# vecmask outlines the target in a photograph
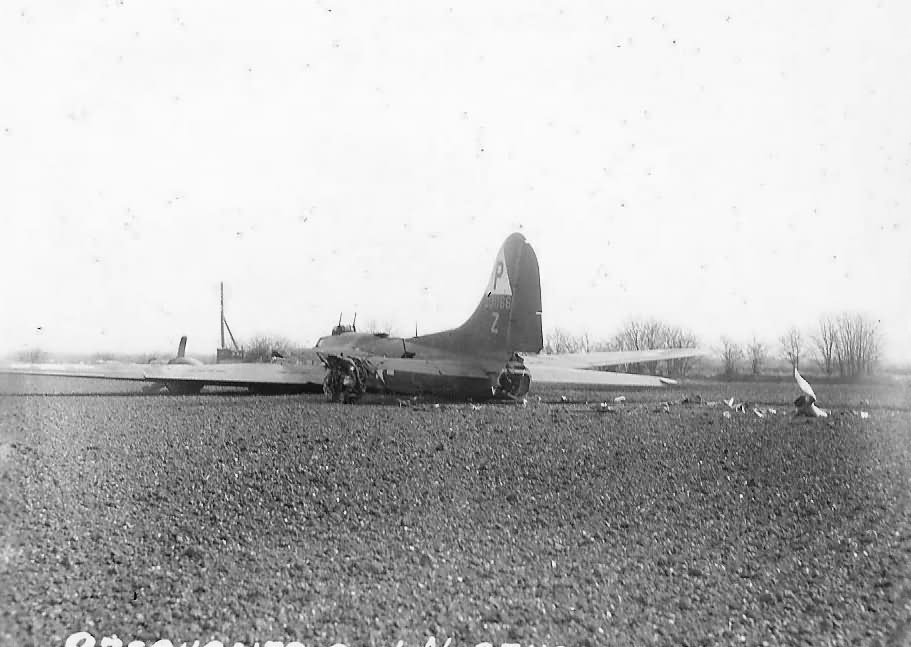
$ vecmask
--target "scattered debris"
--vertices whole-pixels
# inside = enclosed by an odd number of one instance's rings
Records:
[[[724,411],[723,413],[723,417],[728,419],[732,418],[732,415],[730,411]]]
[[[626,397],[622,395],[616,397],[612,400],[616,403],[622,403],[626,401]]]
[[[758,408],[757,407],[753,407],[752,411],[756,416],[760,418],[764,418],[765,414]]]
[[[412,403],[409,400],[397,399],[397,403],[399,407],[410,407]]]
[[[592,409],[599,413],[616,413],[616,409],[608,404],[607,402],[600,402],[599,404],[593,405]]]
[[[681,404],[687,405],[688,404],[703,404],[703,400],[702,395],[696,394],[694,395],[687,395],[681,400]],[[718,403],[705,403],[711,406],[713,406]]]
[[[563,403],[567,403],[569,400],[567,396],[563,395],[560,396],[560,401]]]

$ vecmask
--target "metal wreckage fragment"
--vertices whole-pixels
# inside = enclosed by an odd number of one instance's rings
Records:
[[[371,376],[383,384],[382,375],[365,359],[339,355],[318,355],[328,369],[323,382],[323,391],[328,401],[332,402],[353,403],[360,399],[366,391],[368,386],[368,380]]]

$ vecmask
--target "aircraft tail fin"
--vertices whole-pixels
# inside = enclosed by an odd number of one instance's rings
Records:
[[[177,353],[177,358],[181,359],[185,357],[185,353],[187,342],[187,335],[183,335],[180,340]]]
[[[488,354],[492,353],[539,352],[543,346],[541,314],[541,292],[539,268],[535,252],[522,234],[514,233],[508,237],[499,250],[485,291],[473,314],[459,328],[416,338],[420,343],[445,350]]]

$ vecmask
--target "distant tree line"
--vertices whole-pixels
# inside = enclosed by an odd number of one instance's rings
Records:
[[[798,327],[792,326],[778,338],[778,348],[781,359],[786,360],[792,367],[800,369],[802,360],[814,359],[822,372],[828,376],[837,375],[843,378],[855,378],[873,373],[881,359],[882,336],[879,321],[860,313],[845,312],[840,314],[822,316],[812,334],[805,336]],[[724,376],[730,377],[738,374],[745,359],[746,369],[754,376],[761,375],[768,363],[771,351],[767,345],[754,336],[751,342],[742,345],[725,335],[718,350]]]
[[[19,351],[13,354],[13,359],[20,362],[33,363],[40,363],[45,361],[48,359],[48,355],[42,349],[35,347]]]
[[[770,344],[754,335],[747,343],[740,343],[728,336],[723,336],[717,352],[724,376],[729,377],[745,374],[761,376],[780,360],[798,369],[813,360],[825,375],[851,379],[872,374],[881,360],[882,335],[879,321],[863,314],[846,312],[821,317],[810,335],[793,325],[778,337],[777,344]],[[608,339],[595,340],[586,332],[575,334],[561,328],[554,328],[546,334],[543,352],[548,354],[605,351],[631,351],[670,348],[697,347],[699,339],[692,331],[653,318],[629,319]],[[697,357],[610,367],[615,370],[681,377],[688,376],[701,359]]]
[[[261,362],[270,362],[274,359],[299,359],[305,348],[280,335],[260,335],[250,339],[244,346],[244,362],[256,363]]]

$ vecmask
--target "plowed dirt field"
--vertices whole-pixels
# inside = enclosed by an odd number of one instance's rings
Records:
[[[61,645],[75,632],[147,641],[245,643],[298,640],[306,645],[424,645],[429,636],[458,645],[506,642],[555,645],[908,644],[911,618],[911,396],[907,383],[875,387],[820,385],[815,389],[830,418],[813,420],[791,417],[794,384],[698,383],[674,390],[626,392],[627,402],[613,404],[614,392],[534,388],[526,406],[423,402],[406,408],[376,396],[359,405],[331,405],[314,396],[259,397],[230,393],[193,396],[141,395],[122,385],[93,384],[89,394],[38,395],[72,390],[67,380],[6,381],[0,400],[0,638],[9,644]],[[759,405],[766,415],[731,412],[725,404],[680,404],[693,392],[714,403],[730,396]],[[613,413],[593,410],[600,400],[611,401]]]

